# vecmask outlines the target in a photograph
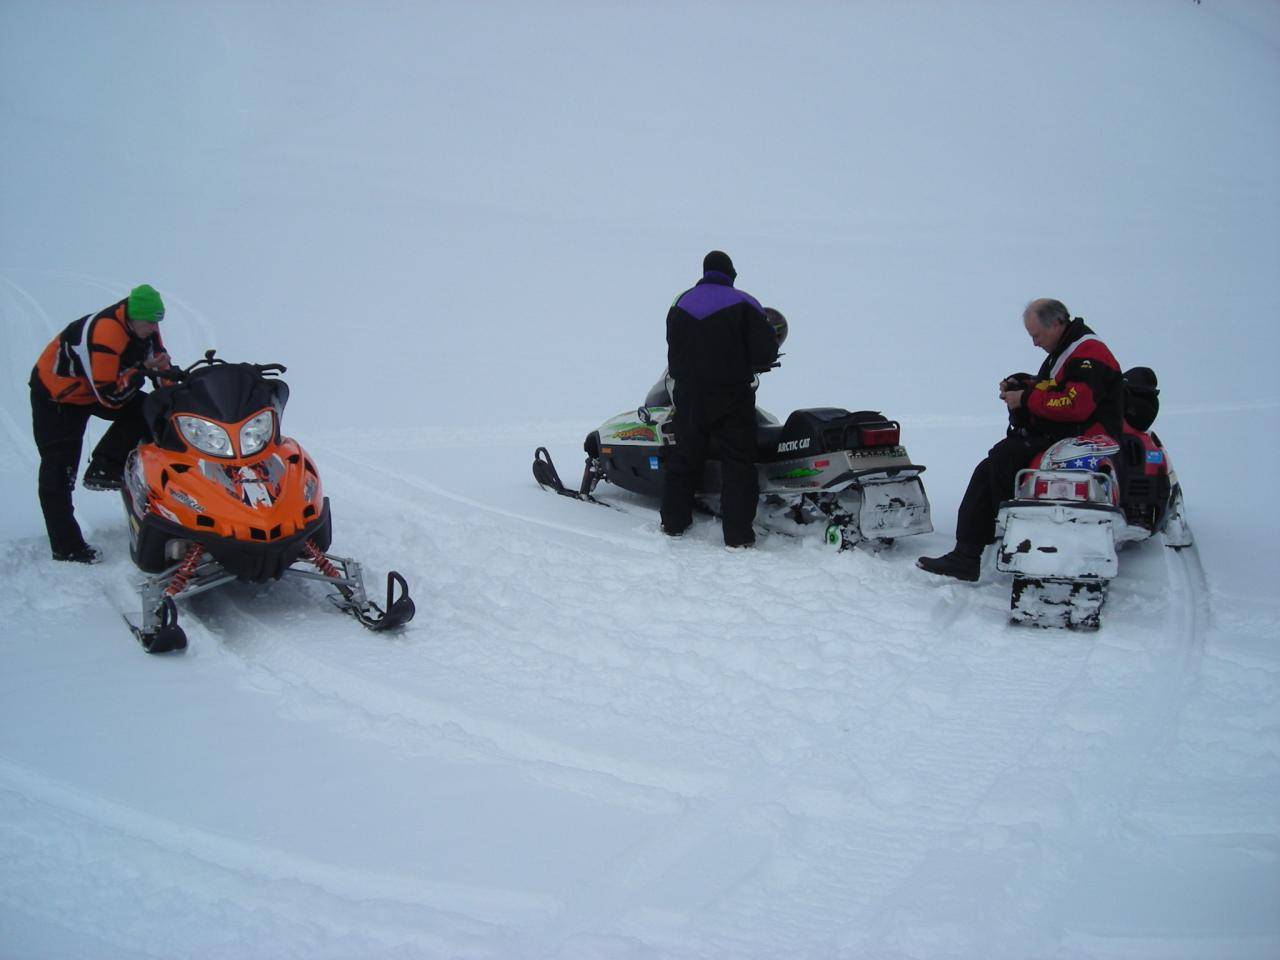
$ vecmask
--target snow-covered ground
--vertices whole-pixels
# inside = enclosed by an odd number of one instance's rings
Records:
[[[1273,3],[1154,0],[1140,3],[545,5],[23,3],[0,4],[0,576],[0,958],[405,958],[1259,958],[1280,956],[1280,529],[1271,488],[1280,468],[1274,289],[1280,241],[1280,10]],[[25,380],[35,355],[61,326],[145,280],[167,297],[166,340],[181,360],[214,346],[229,358],[286,362],[293,395],[284,425],[314,455],[335,510],[335,550],[409,577],[420,614],[401,634],[372,635],[330,609],[315,585],[228,588],[189,602],[185,655],[146,657],[122,625],[134,577],[118,498],[78,490],[78,515],[106,562],[76,570],[49,561],[37,504]],[[774,536],[752,554],[727,553],[707,521],[672,543],[634,498],[618,512],[548,496],[529,477],[533,446],[547,443],[565,475],[576,475],[581,437],[607,416],[637,404],[663,363],[663,311],[713,245],[733,253],[744,286],[791,317],[785,364],[761,385],[762,405],[877,407],[900,420],[931,497],[937,531],[873,556]],[[977,587],[938,581],[914,569],[915,556],[946,549],[967,472],[1002,429],[997,377],[1039,363],[1018,319],[1026,299],[1058,295],[1096,327],[1126,365],[1151,364],[1162,378],[1161,433],[1186,491],[1197,549],[1175,553],[1153,542],[1126,550],[1097,635],[1029,631],[1006,624],[1009,580],[989,569]]]

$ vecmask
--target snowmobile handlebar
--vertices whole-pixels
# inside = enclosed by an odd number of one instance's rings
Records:
[[[165,369],[144,369],[142,374],[156,386],[163,386],[168,384],[182,382],[187,379],[187,371],[177,367],[172,367]]]
[[[183,375],[189,374],[196,369],[205,366],[211,366],[229,363],[216,356],[216,349],[208,349],[202,358],[198,359],[182,371]],[[287,371],[287,367],[279,363],[269,363],[267,364],[251,364],[252,369],[258,374],[262,375],[283,373]]]
[[[143,368],[142,374],[156,386],[163,386],[187,381],[192,372],[202,367],[226,364],[227,362],[215,356],[216,351],[209,348],[202,357],[185,368],[175,366],[165,369],[157,369]],[[283,373],[288,369],[285,365],[278,363],[254,364],[249,365],[256,374],[265,376]]]

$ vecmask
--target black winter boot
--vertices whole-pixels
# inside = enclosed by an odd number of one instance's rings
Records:
[[[123,467],[110,465],[103,461],[94,459],[90,463],[83,478],[83,485],[87,490],[102,491],[118,490],[122,487]]]
[[[963,544],[957,543],[955,549],[939,557],[920,557],[917,561],[917,567],[934,574],[951,577],[965,582],[975,582],[979,580],[982,553],[984,548],[980,545]]]
[[[100,554],[97,549],[87,544],[82,544],[78,547],[68,550],[52,550],[52,557],[55,561],[72,562],[87,564],[97,563],[100,559]]]

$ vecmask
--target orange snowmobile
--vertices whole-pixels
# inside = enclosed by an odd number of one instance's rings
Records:
[[[146,651],[156,653],[185,649],[188,640],[178,623],[175,602],[235,580],[262,582],[287,576],[320,580],[337,589],[329,598],[341,610],[372,630],[388,630],[410,621],[416,611],[404,578],[394,570],[388,574],[386,609],[367,599],[359,563],[327,553],[332,537],[330,507],[314,463],[296,441],[281,434],[281,416],[289,395],[288,385],[276,376],[287,368],[278,364],[227,363],[209,352],[189,368],[158,373],[157,388],[144,402],[144,416],[154,439],[135,448],[126,462],[121,490],[129,525],[131,559],[149,577],[141,583],[142,622],[126,620]]]

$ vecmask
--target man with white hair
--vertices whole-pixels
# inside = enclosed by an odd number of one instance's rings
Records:
[[[1029,466],[1035,456],[1062,438],[1104,433],[1118,441],[1123,431],[1123,375],[1114,355],[1080,318],[1073,318],[1062,301],[1044,298],[1030,302],[1023,313],[1023,324],[1034,345],[1048,354],[1037,375],[1013,374],[999,382],[999,395],[1009,411],[1010,425],[1007,434],[975,468],[958,511],[955,549],[939,557],[919,557],[917,566],[929,572],[971,582],[979,579],[981,557],[987,545],[994,541],[995,521],[1001,501],[1011,498],[1018,471]]]

